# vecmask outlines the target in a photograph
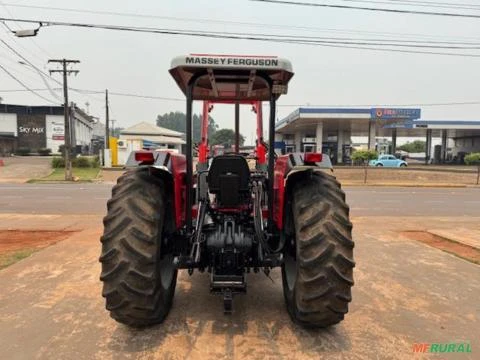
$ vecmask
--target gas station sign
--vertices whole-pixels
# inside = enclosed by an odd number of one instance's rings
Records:
[[[407,108],[371,108],[371,118],[374,119],[409,119],[413,120],[421,118],[421,109]]]

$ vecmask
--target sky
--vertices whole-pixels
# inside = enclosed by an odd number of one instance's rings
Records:
[[[450,103],[480,101],[480,57],[464,57],[386,52],[304,45],[240,40],[209,39],[179,36],[134,33],[55,26],[41,28],[36,38],[16,38],[0,24],[0,38],[45,72],[56,67],[46,62],[51,58],[65,58],[81,60],[80,64],[73,66],[81,72],[69,78],[69,86],[74,88],[126,93],[182,99],[182,94],[168,72],[171,60],[178,55],[196,53],[274,55],[286,58],[292,62],[295,74],[289,86],[289,93],[279,99],[277,116],[280,120],[301,105],[369,107],[374,105]],[[480,19],[398,14],[271,4],[242,0],[150,0],[134,1],[104,0],[100,1],[38,0],[33,1],[1,0],[0,17],[11,17],[28,19],[184,29],[199,31],[239,32],[312,36],[331,36],[408,39],[428,38],[435,41],[453,41],[476,42],[480,47]],[[154,122],[157,115],[172,111],[185,111],[185,103],[181,101],[166,101],[110,95],[110,112],[116,126],[127,127],[142,121]],[[422,106],[422,120],[480,120],[480,103],[472,105],[438,106]],[[46,87],[36,71],[18,63],[19,58],[0,41],[0,64],[31,88],[38,89]],[[23,88],[0,69],[0,96],[6,104],[43,105],[47,102],[28,92],[4,92]],[[104,94],[97,94],[88,96],[70,91],[70,99],[85,109],[88,101],[90,114],[105,120]],[[23,8],[11,5],[28,5],[154,15],[164,18],[147,18],[76,13],[65,11]],[[223,105],[215,108],[211,114],[221,127],[233,128],[234,108]],[[241,132],[250,140],[255,130],[255,116],[247,106],[241,109]],[[8,22],[8,27],[15,29],[31,29],[33,24]],[[318,3],[343,3],[339,0],[325,0]],[[48,91],[41,91],[42,96],[54,99]],[[469,53],[480,55],[480,50],[462,50]],[[58,103],[62,102],[62,91],[57,91]],[[466,3],[464,0],[449,0],[450,3]],[[196,104],[194,110],[200,112],[201,104]],[[60,86],[49,80],[53,88]]]

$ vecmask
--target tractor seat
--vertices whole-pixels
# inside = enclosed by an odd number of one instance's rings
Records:
[[[216,195],[217,202],[221,206],[236,206],[244,203],[249,197],[249,192],[250,172],[247,161],[244,157],[237,155],[222,155],[214,157],[210,166],[207,178],[209,192]]]

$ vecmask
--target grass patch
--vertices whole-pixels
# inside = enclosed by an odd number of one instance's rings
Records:
[[[78,178],[79,181],[91,181],[97,179],[100,169],[98,168],[72,168],[73,178]],[[39,179],[33,179],[29,181],[30,183],[34,182],[49,181],[65,181],[65,173],[63,168],[55,168],[51,174],[43,178]]]
[[[418,241],[426,244],[430,246],[441,250],[473,263],[480,265],[480,250],[465,244],[457,242],[451,239],[439,236],[438,235],[423,231],[405,231],[400,233],[410,239]]]
[[[0,270],[9,266],[23,259],[28,257],[34,253],[35,252],[39,250],[40,249],[28,248],[12,252],[1,254],[0,255]]]

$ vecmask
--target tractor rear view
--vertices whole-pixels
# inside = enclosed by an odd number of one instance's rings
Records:
[[[138,166],[125,173],[114,187],[104,222],[101,253],[103,292],[107,309],[115,320],[131,326],[138,327],[161,323],[170,311],[173,301],[178,269],[186,269],[190,275],[196,270],[210,274],[210,292],[222,296],[225,313],[233,312],[233,296],[247,292],[247,279],[260,271],[268,276],[272,268],[281,267],[286,307],[293,321],[308,327],[326,327],[340,322],[348,311],[353,283],[353,256],[352,225],[349,219],[349,209],[339,183],[330,173],[331,165],[329,158],[319,153],[298,153],[276,156],[274,149],[276,102],[281,94],[285,94],[293,74],[290,62],[277,57],[206,55],[187,55],[172,60],[171,74],[186,97],[186,155],[167,152],[137,151],[134,156]],[[208,115],[216,103],[252,106],[257,118],[257,134],[253,169],[248,167],[247,156],[239,154],[239,112],[235,111],[236,141],[234,151],[212,156],[208,143]],[[196,100],[203,101],[201,140],[198,146],[198,162],[194,172],[192,152],[192,102]],[[269,102],[268,145],[263,138],[262,102]]]

